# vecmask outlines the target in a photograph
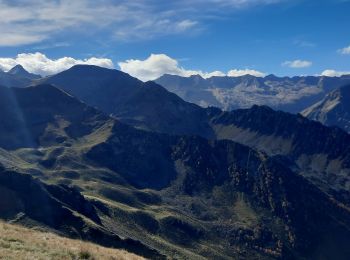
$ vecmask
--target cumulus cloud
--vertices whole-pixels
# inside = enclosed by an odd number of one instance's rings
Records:
[[[335,77],[339,77],[345,75],[350,75],[350,71],[338,71],[330,69],[326,69],[328,70],[324,70],[321,74],[322,76]]]
[[[259,71],[248,69],[241,69],[243,70],[233,69],[235,70],[230,70],[227,74],[227,76],[236,77],[246,75],[252,75],[258,77],[263,77],[267,74]]]
[[[282,63],[282,66],[286,66],[292,68],[304,68],[312,66],[312,62],[311,61],[301,60],[295,60],[293,61],[286,61]]]
[[[170,57],[164,54],[151,54],[147,59],[143,60],[131,59],[118,63],[122,71],[127,73],[139,79],[144,81],[157,79],[159,77],[165,74],[169,74],[182,76],[187,77],[193,75],[199,75],[205,78],[209,78],[215,76],[240,76],[248,74],[260,77],[264,76],[265,74],[261,72],[247,69],[241,70],[234,69],[226,73],[219,71],[208,72],[204,72],[200,70],[188,70],[180,66],[177,60]]]
[[[348,46],[338,50],[339,53],[345,55],[350,55],[350,45]]]
[[[43,76],[54,74],[65,70],[77,64],[94,65],[109,68],[115,68],[112,60],[104,58],[99,58],[93,57],[86,59],[77,59],[70,57],[64,57],[57,59],[50,59],[44,54],[38,52],[34,53],[25,53],[19,54],[13,58],[0,58],[0,70],[7,71],[16,65],[20,64],[28,71],[32,73],[39,74]]]

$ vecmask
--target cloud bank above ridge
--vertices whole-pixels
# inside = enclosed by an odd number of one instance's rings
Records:
[[[114,65],[111,59],[103,58],[92,57],[87,59],[77,59],[70,57],[64,57],[56,59],[49,59],[46,55],[39,52],[34,53],[25,53],[19,54],[14,58],[0,58],[0,69],[4,71],[8,71],[13,67],[19,64],[23,66],[26,70],[32,73],[39,74],[43,76],[51,75],[68,69],[73,66],[78,64],[93,65],[99,66],[107,68],[114,68]]]
[[[232,77],[245,75],[247,74],[259,77],[265,76],[266,74],[262,72],[250,69],[232,69],[226,73],[219,71],[205,72],[201,70],[188,70],[180,66],[177,60],[170,57],[164,54],[152,54],[144,60],[132,59],[117,63],[122,71],[127,73],[131,75],[144,81],[152,80],[156,79],[165,74],[169,74],[182,76],[187,77],[193,75],[199,75],[205,78],[209,78],[215,76],[232,76]]]
[[[252,69],[232,69],[226,72],[218,70],[209,72],[198,70],[186,69],[179,64],[179,61],[165,54],[152,54],[144,60],[138,59],[130,59],[118,62],[116,67],[114,62],[108,58],[92,57],[83,59],[79,59],[71,57],[63,57],[55,59],[49,58],[45,54],[38,52],[33,53],[23,53],[19,54],[15,57],[0,57],[0,70],[7,71],[19,64],[23,66],[27,71],[44,76],[55,74],[68,69],[75,65],[81,64],[84,65],[94,65],[111,69],[113,69],[119,66],[120,70],[129,74],[143,81],[154,80],[165,74],[180,75],[178,76],[188,77],[194,75],[199,75],[204,78],[209,78],[215,76],[223,76],[236,77],[246,75],[250,75],[258,77],[263,77],[267,75],[267,73]],[[350,74],[350,71],[340,71],[332,69],[327,69],[320,73],[321,76],[338,77],[343,75]]]

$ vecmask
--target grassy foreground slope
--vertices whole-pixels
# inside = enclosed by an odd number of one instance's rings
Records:
[[[126,259],[134,260],[143,259],[143,258],[125,251],[103,247],[90,243],[85,242],[78,240],[74,240],[58,236],[51,233],[46,233],[18,226],[0,222],[0,259],[80,259],[110,259],[121,260]]]

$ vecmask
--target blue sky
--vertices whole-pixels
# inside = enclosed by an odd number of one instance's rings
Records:
[[[152,79],[163,73],[171,73],[187,76],[198,72],[204,76],[227,74],[234,75],[245,72],[284,75],[309,75],[320,74],[328,69],[328,75],[339,75],[350,71],[350,0],[323,0],[319,1],[303,0],[176,0],[172,1],[140,0],[129,1],[99,0],[50,1],[38,0],[0,0],[0,31],[2,35],[0,42],[0,68],[6,70],[14,64],[21,63],[30,71],[42,74],[51,74],[77,63],[90,63],[108,67],[120,68],[125,71],[144,80]],[[18,59],[17,54],[23,54]]]

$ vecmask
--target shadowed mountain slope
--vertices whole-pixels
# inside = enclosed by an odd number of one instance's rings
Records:
[[[199,135],[209,139],[229,139],[255,148],[264,151],[270,155],[284,155],[291,169],[296,170],[327,192],[342,200],[346,204],[350,204],[349,185],[349,148],[350,142],[347,134],[340,130],[328,128],[299,116],[273,110],[263,106],[255,106],[249,109],[243,109],[230,112],[226,112],[215,108],[204,108],[185,102],[175,95],[166,91],[161,86],[151,83],[143,83],[121,72],[90,66],[77,66],[58,75],[61,81],[57,81],[57,75],[49,79],[68,91],[77,87],[82,90],[87,79],[89,81],[88,86],[93,85],[92,90],[99,89],[103,92],[104,86],[91,78],[75,77],[71,81],[69,75],[84,75],[94,75],[86,72],[98,70],[101,75],[110,75],[108,88],[113,89],[113,95],[103,96],[105,103],[117,102],[105,112],[114,114],[121,121],[142,129],[171,134]],[[332,85],[336,79],[326,77],[321,79],[325,87]],[[135,83],[136,87],[123,88],[124,77]],[[304,77],[301,81],[310,84],[319,80],[315,77]],[[72,93],[89,103],[91,99],[87,99],[78,92]],[[273,80],[275,76],[267,76],[267,80]],[[250,80],[258,80],[251,76],[246,78]],[[293,82],[301,79],[293,78]],[[96,107],[103,107],[103,103]]]
[[[34,143],[20,142],[15,138],[2,139],[0,147],[9,149],[0,153],[1,162],[4,166],[1,184],[6,194],[12,194],[17,199],[2,200],[2,212],[11,213],[11,217],[1,216],[23,224],[42,225],[74,237],[78,235],[105,245],[120,247],[152,258],[165,256],[183,259],[201,259],[206,257],[218,259],[238,258],[261,259],[273,259],[318,258],[321,254],[335,256],[339,259],[346,259],[348,254],[350,215],[348,208],[285,165],[286,157],[269,157],[265,152],[258,152],[246,146],[227,140],[210,140],[194,136],[174,136],[140,130],[119,122],[90,107],[57,88],[48,85],[12,90],[19,109],[32,112],[21,112],[22,120],[17,119],[18,114],[3,110],[7,120],[12,122],[12,132],[24,121]],[[217,124],[224,124],[222,112],[211,110],[211,118],[215,118]],[[69,214],[67,226],[62,226],[62,214]],[[28,222],[22,221],[20,212],[27,216]],[[5,129],[0,129],[0,136],[9,132]],[[56,217],[50,218],[51,211],[58,212]],[[228,122],[239,124],[239,119]],[[72,228],[78,233],[69,233]],[[120,241],[118,237],[128,238]],[[8,201],[19,201],[14,204]]]
[[[7,72],[7,74],[12,75],[14,75],[21,78],[32,79],[32,80],[39,79],[42,77],[39,75],[34,74],[30,73],[23,68],[24,67],[20,65],[16,65],[16,66],[12,68],[12,69]]]
[[[350,177],[350,136],[345,132],[337,128],[329,128],[317,122],[311,121],[299,115],[293,115],[279,111],[275,111],[267,107],[254,106],[250,109],[245,109],[228,112],[222,112],[214,110],[212,114],[212,124],[218,139],[229,139],[255,148],[265,152],[270,155],[282,155],[288,160],[284,162],[291,168],[299,172],[322,189],[328,192],[349,205],[350,201],[349,191]]]
[[[0,126],[0,146],[6,149],[12,149],[22,147],[32,147],[59,144],[89,133],[92,129],[108,119],[108,117],[87,106],[81,102],[65,93],[61,90],[48,85],[41,85],[36,87],[22,88],[12,88],[0,87],[0,106],[2,123]]]
[[[157,252],[148,248],[140,243],[129,239],[123,239],[102,227],[100,218],[96,209],[91,202],[87,201],[77,190],[63,185],[48,185],[31,177],[29,174],[25,174],[14,171],[5,170],[0,164],[0,193],[1,197],[0,208],[0,217],[11,222],[33,227],[40,227],[44,229],[75,238],[92,241],[105,246],[121,248],[149,257],[158,257]]]
[[[5,72],[4,72],[0,70],[0,85],[8,87],[26,87],[32,84],[32,82],[41,78],[39,75],[32,74],[28,72],[20,65],[17,65],[10,70],[11,71]]]
[[[125,73],[115,70],[111,70],[94,66],[78,65],[68,70],[43,80],[42,82],[53,84],[58,87],[77,97],[88,104],[96,107],[107,114],[110,114],[122,121],[142,129],[173,134],[199,134],[203,133],[210,136],[212,131],[205,122],[205,113],[200,107],[186,102],[174,94],[169,92],[162,87],[152,82],[144,83],[132,77]]]

